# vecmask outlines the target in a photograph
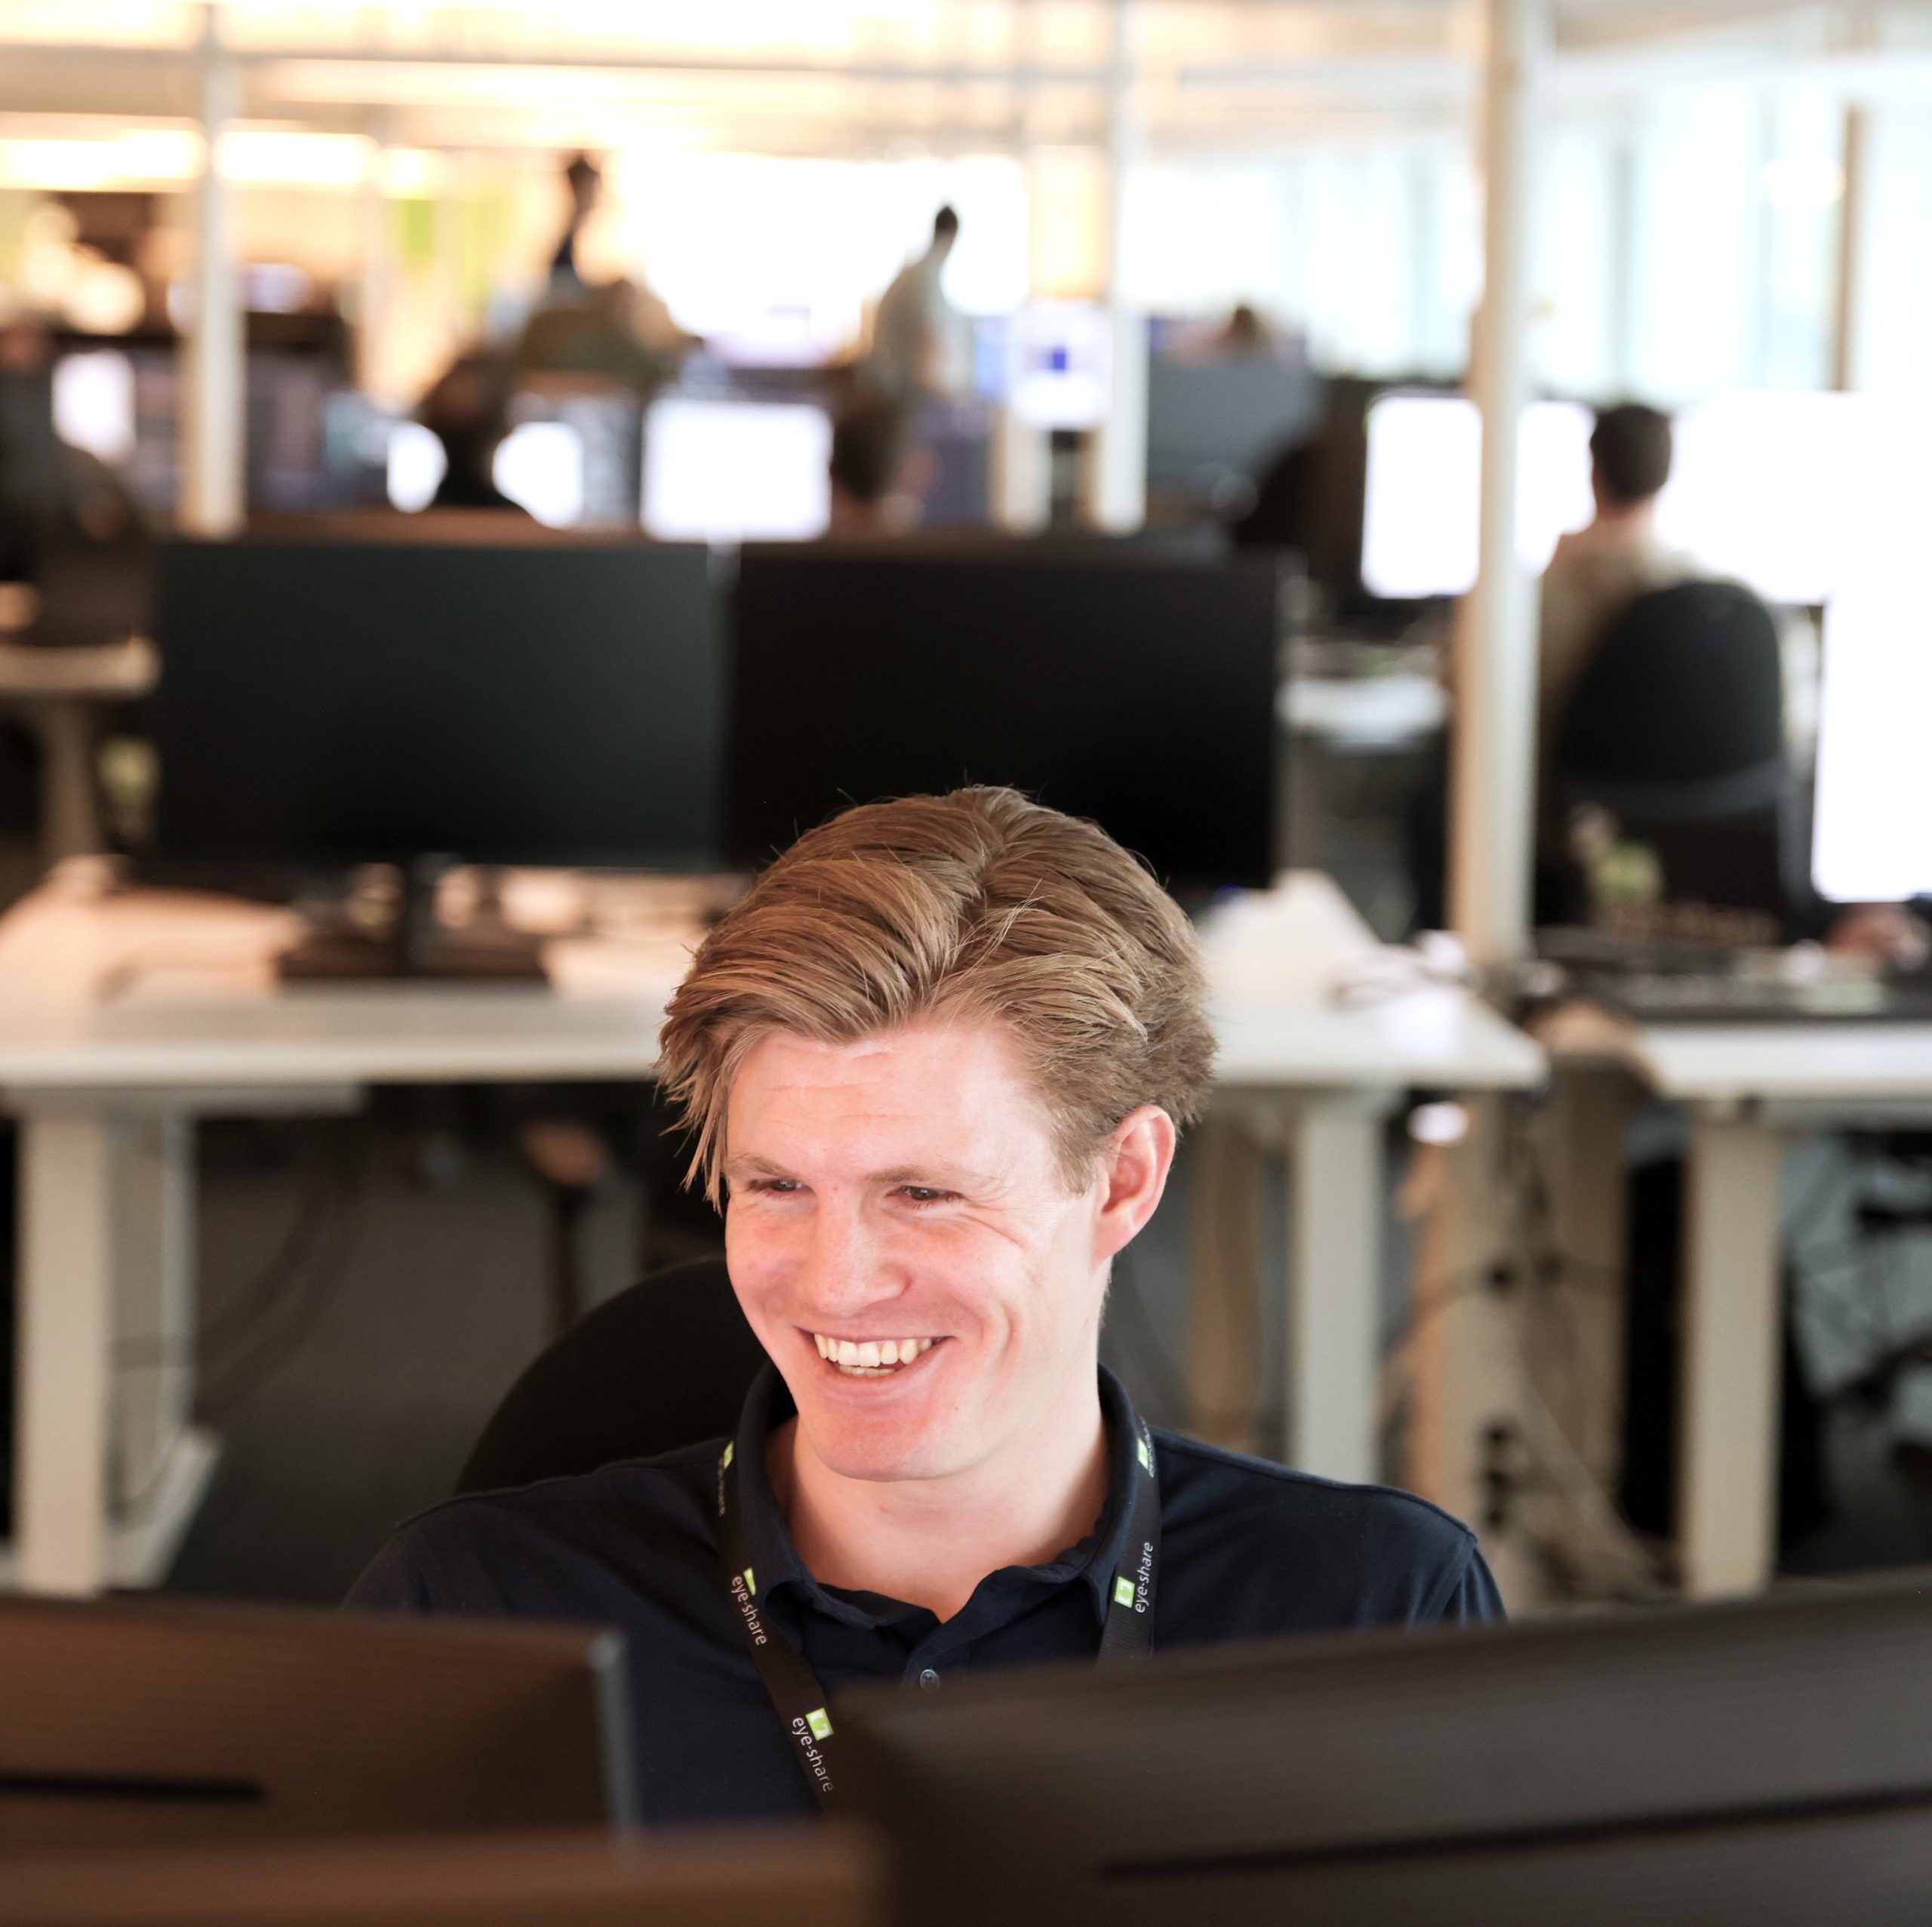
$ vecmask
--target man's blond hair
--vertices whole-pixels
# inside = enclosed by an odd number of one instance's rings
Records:
[[[731,1083],[755,1043],[774,1031],[842,1044],[924,1019],[1002,1024],[1017,1042],[1054,1129],[1063,1178],[1072,1190],[1088,1182],[1100,1146],[1130,1111],[1154,1104],[1185,1126],[1204,1108],[1214,1048],[1198,946],[1190,923],[1144,866],[1093,824],[1041,806],[1008,788],[977,787],[854,807],[804,834],[774,863],[704,940],[669,1008],[661,1037],[660,1080],[695,1138],[691,1174],[718,1203]]]

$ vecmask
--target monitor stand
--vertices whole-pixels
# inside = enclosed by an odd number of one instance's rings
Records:
[[[453,864],[445,858],[424,858],[402,868],[392,907],[371,922],[352,916],[346,902],[324,920],[318,920],[276,958],[277,973],[284,982],[346,981],[406,979],[540,983],[547,981],[540,938],[512,927],[504,920],[495,872],[485,870],[473,917],[460,928],[443,924],[437,917],[436,902],[440,880]]]

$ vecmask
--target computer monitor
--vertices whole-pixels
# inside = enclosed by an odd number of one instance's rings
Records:
[[[897,1870],[894,1901],[907,1927],[1107,1919],[1214,1922],[1217,1927],[1483,1922],[1486,1927],[1602,1927],[1633,1919],[1695,1920],[1702,1927],[1921,1921],[1932,1899],[1932,1731],[1915,1687],[1932,1664],[1932,1594],[1924,1572],[1853,1588],[1495,1629],[1367,1634],[1171,1654],[1135,1667],[1040,1669],[955,1681],[938,1695],[855,1692],[834,1704],[850,1806],[887,1832]]]
[[[1239,503],[1230,490],[1258,481],[1269,460],[1312,434],[1321,422],[1324,404],[1321,382],[1306,362],[1267,352],[1194,355],[1156,352],[1150,357],[1148,372],[1147,478],[1149,488],[1219,509]]]
[[[1096,427],[1108,413],[1113,343],[1112,323],[1105,309],[1096,303],[1072,300],[1039,300],[1027,305],[1013,318],[1008,334],[1007,401],[1016,417],[1034,429],[1084,430]]]
[[[1831,902],[1885,902],[1932,895],[1932,830],[1927,808],[1927,726],[1932,715],[1932,607],[1920,579],[1928,502],[1909,520],[1894,516],[1875,523],[1826,611],[1812,847],[1812,880],[1820,895]]]
[[[715,595],[703,549],[549,539],[491,545],[276,539],[170,543],[159,559],[156,632],[164,668],[153,719],[161,770],[154,855],[167,868],[321,872],[435,853],[485,863],[549,863],[691,871],[718,868],[724,675]]]
[[[8,1865],[0,1879],[0,1927],[885,1927],[882,1857],[868,1835],[837,1823],[803,1822],[654,1832],[647,1837],[575,1832],[352,1842],[312,1842],[35,1860]]]
[[[830,518],[831,422],[824,409],[811,402],[666,396],[653,403],[645,419],[641,518],[646,532],[661,540],[731,545],[757,540],[810,539],[824,533]]]
[[[0,1854],[284,1839],[299,1836],[631,1824],[636,1818],[630,1708],[620,1637],[608,1630],[198,1603],[163,1600],[82,1603],[0,1600]]]
[[[1370,595],[1386,601],[1420,601],[1465,595],[1475,585],[1479,555],[1482,420],[1475,402],[1454,394],[1391,392],[1378,397],[1368,407],[1361,564],[1361,585]],[[1517,550],[1523,567],[1534,574],[1546,567],[1561,534],[1586,525],[1592,512],[1588,445],[1594,417],[1578,404],[1544,401],[1526,409],[1521,425]]]
[[[1273,879],[1278,577],[1268,562],[1205,564],[1138,555],[1027,553],[993,544],[898,555],[885,548],[746,552],[735,592],[731,846],[741,864],[758,865],[845,804],[980,783],[1011,784],[1054,807],[1094,819],[1180,893]]]
[[[1875,480],[1866,464],[1883,442],[1871,398],[1835,392],[1743,391],[1714,395],[1681,411],[1674,420],[1672,475],[1657,502],[1657,530],[1663,546],[1690,557],[1703,573],[1743,582],[1774,604],[1817,605],[1828,601],[1836,589],[1848,534],[1858,518],[1860,499]]]

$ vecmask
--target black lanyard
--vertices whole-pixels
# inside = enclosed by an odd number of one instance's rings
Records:
[[[754,1661],[810,1785],[824,1803],[833,1800],[833,1728],[824,1690],[809,1662],[764,1621],[758,1609],[739,1487],[741,1473],[733,1471],[736,1444],[728,1443],[718,1464],[719,1542],[726,1584],[743,1626]],[[1103,1664],[1146,1656],[1151,1648],[1161,1528],[1158,1492],[1151,1437],[1137,1416],[1132,1493],[1126,1549],[1111,1580],[1098,1660]]]

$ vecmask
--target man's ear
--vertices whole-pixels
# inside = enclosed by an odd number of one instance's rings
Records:
[[[1100,1209],[1096,1228],[1096,1259],[1109,1259],[1131,1241],[1152,1216],[1161,1199],[1174,1158],[1178,1136],[1173,1120],[1158,1106],[1140,1106],[1121,1122],[1104,1145],[1099,1162]]]

